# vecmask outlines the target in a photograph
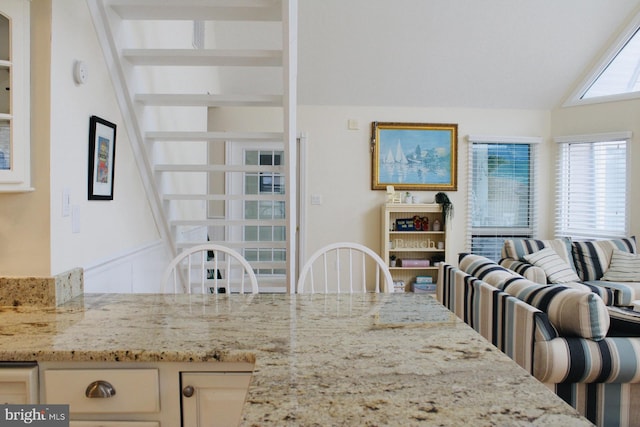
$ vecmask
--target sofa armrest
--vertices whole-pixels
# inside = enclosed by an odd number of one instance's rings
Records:
[[[534,265],[511,258],[503,258],[499,261],[499,265],[515,272],[521,275],[525,278],[533,282],[541,284],[547,284],[547,278],[546,274],[543,269]]]
[[[608,338],[598,341],[581,338],[558,337],[547,341],[536,341],[534,351],[533,374],[535,378],[544,383],[640,383],[640,372],[637,368],[640,363],[640,338],[630,337]]]

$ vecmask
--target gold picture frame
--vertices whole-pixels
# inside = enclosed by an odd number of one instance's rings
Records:
[[[397,190],[452,191],[457,191],[457,124],[400,123],[396,122],[372,122],[372,190],[386,190],[388,185],[392,185]]]

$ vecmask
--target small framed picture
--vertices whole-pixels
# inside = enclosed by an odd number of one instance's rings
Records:
[[[116,124],[110,122],[96,116],[90,116],[88,172],[88,200],[113,200],[114,184],[114,172],[116,140]]]

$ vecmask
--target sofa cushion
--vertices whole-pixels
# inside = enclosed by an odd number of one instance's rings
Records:
[[[526,255],[534,253],[548,247],[553,249],[559,256],[573,268],[574,268],[573,259],[571,252],[571,240],[568,238],[561,238],[559,239],[548,240],[528,239],[505,239],[503,246],[503,256],[515,259],[521,261],[526,261],[524,257]]]
[[[610,327],[608,336],[613,337],[636,337],[640,336],[640,312],[632,310],[631,308],[621,307],[608,307],[610,319]]]
[[[600,281],[593,281],[589,282],[565,282],[561,285],[571,288],[594,293],[598,295],[602,299],[606,306],[616,305],[616,298],[617,294],[616,290],[604,286],[600,286],[601,283],[607,283]]]
[[[608,269],[614,248],[625,252],[632,253],[637,253],[635,237],[630,238],[594,241],[574,241],[572,244],[572,249],[576,270],[581,280],[586,281],[600,280]]]
[[[562,336],[577,336],[597,340],[603,339],[608,332],[610,321],[607,309],[603,301],[599,296],[592,292],[575,289],[561,285],[545,285],[534,283],[525,279],[514,278],[503,282],[501,286],[503,291],[524,301],[542,311],[546,312],[551,322]]]
[[[622,251],[614,248],[609,266],[601,280],[621,282],[640,282],[640,255]]]
[[[613,299],[613,303],[607,305],[626,306],[631,305],[632,301],[635,300],[640,299],[640,282],[617,282],[601,280],[596,280],[592,281],[583,281],[582,283],[593,288],[602,288],[612,293]]]
[[[510,270],[483,256],[472,254],[464,253],[459,255],[459,269],[495,287],[496,287],[506,279],[521,276]]]
[[[547,277],[548,282],[553,283],[575,282],[579,281],[579,278],[571,266],[564,260],[551,248],[547,247],[537,252],[530,254],[524,256],[525,260],[530,263],[543,269]]]

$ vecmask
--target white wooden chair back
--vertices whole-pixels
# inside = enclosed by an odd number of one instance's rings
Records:
[[[242,255],[230,248],[218,244],[208,243],[191,247],[184,250],[172,260],[165,270],[162,280],[161,292],[186,293],[191,293],[195,285],[199,293],[218,293],[219,288],[224,287],[226,293],[236,292],[245,293],[245,281],[249,281],[250,287],[247,292],[256,294],[259,290],[256,276],[251,266]]]
[[[362,293],[368,291],[367,285],[370,281],[371,265],[375,267],[375,281],[374,292],[393,292],[393,281],[387,265],[379,255],[366,246],[357,243],[347,242],[332,243],[321,248],[311,255],[302,268],[297,285],[297,293]],[[316,286],[316,278],[321,282]],[[381,287],[381,275],[384,281]]]

